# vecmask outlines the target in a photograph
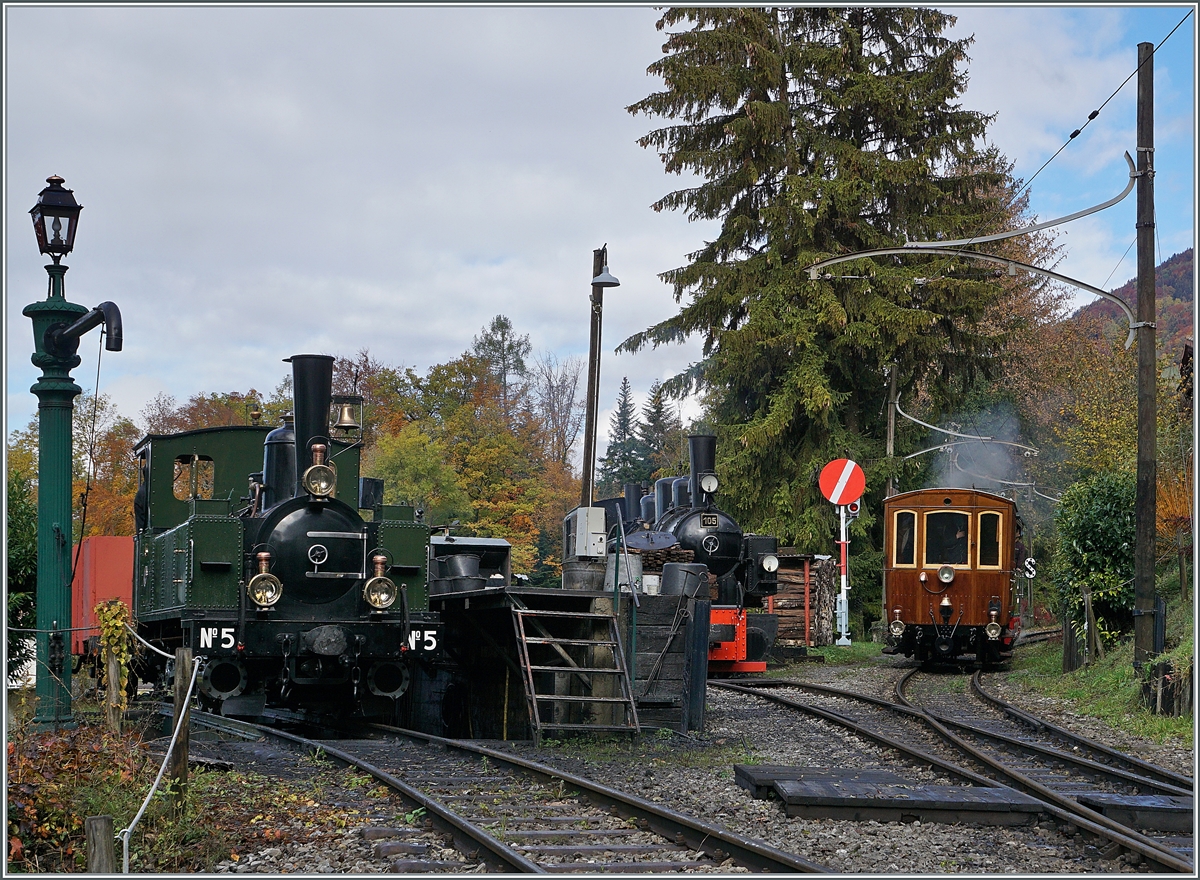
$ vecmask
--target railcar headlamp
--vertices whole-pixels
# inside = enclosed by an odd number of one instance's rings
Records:
[[[306,491],[315,496],[322,497],[327,497],[331,495],[336,481],[336,477],[332,468],[326,465],[314,465],[307,470],[303,477],[303,483]]]
[[[937,576],[939,581],[944,584],[948,584],[954,581],[955,575],[955,570],[953,566],[948,564],[942,566],[938,569]]]
[[[276,576],[269,573],[260,573],[251,579],[247,587],[248,594],[253,602],[261,608],[266,608],[275,605],[282,596],[283,588],[282,582]]]
[[[889,623],[889,630],[893,636],[899,637],[904,633],[905,625],[903,621],[899,619],[895,619]]]
[[[779,567],[779,560],[777,556],[773,554],[765,554],[761,560],[761,565],[764,571],[768,573],[775,573]]]
[[[989,640],[995,640],[999,638],[1001,631],[1001,626],[998,622],[992,621],[985,626],[985,632]]]
[[[368,580],[364,588],[364,598],[371,607],[377,610],[384,610],[390,607],[396,600],[398,591],[393,581],[385,576],[377,576]]]
[[[247,593],[251,600],[261,609],[269,608],[277,603],[283,594],[283,585],[279,578],[269,572],[271,556],[270,552],[260,552],[257,556],[259,571],[247,584]]]
[[[313,464],[303,473],[302,484],[305,490],[311,495],[323,498],[332,496],[336,485],[336,472],[331,465],[324,464],[324,455],[326,448],[323,444],[314,444],[313,449]]]
[[[387,557],[383,555],[372,556],[372,561],[374,568],[374,576],[368,580],[364,587],[364,598],[371,607],[381,611],[386,609],[394,603],[399,593],[394,582],[384,574],[387,564]]]

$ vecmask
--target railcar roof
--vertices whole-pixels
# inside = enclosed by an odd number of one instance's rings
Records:
[[[934,487],[930,488],[920,489],[897,494],[885,499],[885,503],[890,504],[896,503],[900,500],[907,502],[917,497],[926,495],[930,496],[943,494],[948,492],[967,493],[974,496],[981,496],[987,499],[1002,503],[1016,505],[1013,500],[1001,495],[981,489],[960,487]]]

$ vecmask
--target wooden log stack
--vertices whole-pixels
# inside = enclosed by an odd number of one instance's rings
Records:
[[[779,644],[805,646],[804,560],[809,559],[809,646],[814,647],[834,644],[834,607],[839,586],[837,563],[832,559],[820,559],[783,548],[779,554],[780,562],[778,591],[774,599],[774,613],[780,617],[779,632],[777,638]]]

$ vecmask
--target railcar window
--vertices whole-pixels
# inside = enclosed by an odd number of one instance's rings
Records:
[[[894,546],[894,555],[893,564],[897,566],[915,566],[915,537],[916,515],[913,511],[898,511],[895,515]]]
[[[980,513],[979,522],[979,567],[1000,567],[1000,559],[1001,517],[999,513],[991,512]]]
[[[924,565],[929,566],[948,564],[960,565],[968,563],[969,515],[965,513],[949,511],[940,511],[925,514],[925,548]]]
[[[195,498],[208,500],[212,498],[215,485],[215,463],[210,457],[196,455],[182,455],[175,458],[173,474],[173,494],[176,499],[185,501]]]

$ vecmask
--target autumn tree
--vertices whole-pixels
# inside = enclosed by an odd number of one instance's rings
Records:
[[[414,416],[416,407],[414,397],[416,392],[411,371],[385,364],[373,357],[367,349],[362,349],[352,358],[336,357],[333,366],[332,390],[335,395],[359,396],[363,397],[363,442],[368,449],[372,447],[380,430],[397,435]]]
[[[529,372],[530,393],[533,407],[542,424],[542,430],[545,441],[544,453],[548,461],[554,462],[568,469],[572,450],[583,422],[584,408],[579,386],[583,368],[582,358],[570,357],[561,362],[553,353],[546,353],[537,358]]]
[[[277,423],[282,411],[281,402],[270,398],[267,403],[261,393],[252,388],[245,392],[240,391],[196,393],[181,404],[171,395],[161,392],[145,405],[138,415],[147,434],[167,434],[206,428],[254,424],[254,413],[267,424]]]
[[[518,383],[527,373],[525,358],[529,356],[531,349],[528,335],[519,336],[514,333],[511,321],[505,315],[496,315],[488,326],[474,338],[471,353],[486,363],[490,373],[500,387],[501,411],[507,421],[512,419],[512,411],[523,387]]]
[[[418,422],[409,422],[395,434],[382,434],[369,452],[363,468],[365,474],[385,480],[385,503],[394,504],[408,503],[424,511],[425,520],[434,525],[444,524],[458,518],[469,519],[473,512],[467,494],[459,484],[453,469],[448,463],[446,451],[441,443],[424,432]]]
[[[657,25],[668,32],[663,57],[648,68],[666,87],[627,109],[672,121],[642,137],[640,144],[657,150],[668,172],[696,174],[701,183],[663,196],[653,209],[685,211],[690,219],[720,221],[720,232],[689,257],[689,264],[663,273],[681,305],[679,313],[623,342],[622,350],[634,351],[699,335],[703,342],[703,360],[665,384],[671,394],[703,389],[719,432],[724,501],[745,525],[811,546],[824,546],[832,527],[832,514],[817,492],[815,474],[832,458],[848,456],[867,464],[869,487],[881,489],[887,377],[894,368],[902,395],[922,386],[939,408],[996,368],[1004,331],[984,323],[1002,296],[998,285],[964,272],[961,260],[931,256],[861,260],[837,266],[813,281],[806,269],[824,257],[936,238],[954,239],[994,232],[1013,222],[1002,196],[1009,166],[993,150],[979,149],[990,117],[960,108],[969,40],[944,37],[954,18],[934,9],[892,7],[668,8]],[[866,516],[857,523],[860,535],[871,522]]]

